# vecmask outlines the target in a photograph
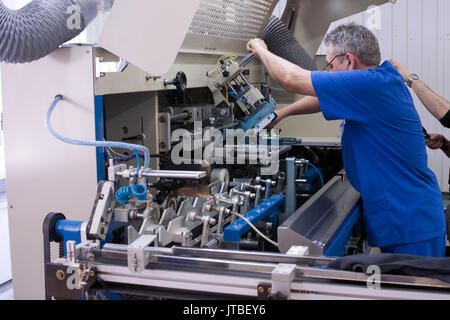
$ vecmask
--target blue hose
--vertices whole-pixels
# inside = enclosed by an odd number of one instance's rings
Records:
[[[233,93],[229,91],[227,91],[228,94],[232,96],[235,100],[240,101],[245,104],[245,101],[242,100],[242,96],[240,97],[238,97]]]
[[[120,203],[118,204],[123,205],[127,203],[130,198],[134,195],[139,200],[143,201],[147,200],[147,187],[143,185],[134,185],[130,186],[124,186],[119,189],[115,194],[116,200]]]
[[[111,147],[122,148],[132,150],[137,150],[143,152],[145,157],[144,164],[146,168],[150,168],[150,152],[148,148],[144,146],[131,144],[127,143],[118,142],[96,141],[86,141],[70,139],[62,136],[53,130],[51,126],[50,121],[51,115],[55,107],[59,101],[63,99],[63,97],[61,94],[56,96],[49,109],[45,120],[45,124],[48,129],[54,137],[64,142],[72,144],[89,146],[102,147]]]
[[[114,158],[108,149],[109,148],[105,148],[105,150],[107,154],[110,159],[114,159]]]
[[[131,188],[130,186],[122,186],[115,194],[116,200],[118,201],[120,205],[126,204],[131,197],[132,193]]]
[[[319,176],[321,181],[322,187],[324,186],[324,182],[323,177],[319,169],[311,163],[310,163],[306,161],[302,162],[304,163],[311,166],[312,167],[316,170]]]
[[[143,200],[141,201],[147,200],[147,188],[143,185],[132,185],[131,188],[133,195],[135,195],[138,200]]]

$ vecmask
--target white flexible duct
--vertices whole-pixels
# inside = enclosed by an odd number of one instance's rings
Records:
[[[100,13],[110,9],[114,0],[34,0],[19,10],[12,10],[6,7],[1,0],[0,1],[0,61],[8,63],[25,63],[40,59],[55,50],[59,46],[80,34],[95,17]]]

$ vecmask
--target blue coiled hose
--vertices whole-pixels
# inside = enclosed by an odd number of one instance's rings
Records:
[[[139,200],[143,201],[147,200],[147,187],[143,185],[134,185],[130,186],[124,186],[119,189],[115,194],[116,199],[119,203],[121,205],[126,204],[133,195]]]
[[[150,151],[147,147],[139,145],[132,144],[120,142],[96,141],[86,141],[70,139],[63,136],[54,131],[50,123],[51,115],[58,102],[62,100],[63,96],[60,94],[56,96],[49,109],[45,120],[45,124],[48,129],[54,137],[64,142],[72,144],[89,146],[102,147],[111,147],[122,148],[132,150],[136,150],[140,151],[144,153],[144,164],[145,168],[150,168]]]
[[[118,201],[120,205],[122,205],[128,202],[132,195],[131,187],[129,186],[122,186],[115,194],[116,200]]]

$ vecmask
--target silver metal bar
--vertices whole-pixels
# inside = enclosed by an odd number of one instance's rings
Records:
[[[255,262],[282,263],[305,265],[320,265],[324,266],[336,259],[333,258],[324,257],[304,256],[300,257],[296,256],[279,253],[258,252],[250,251],[227,250],[221,249],[214,249],[187,247],[174,247],[170,248],[158,247],[145,247],[145,252],[151,255],[170,255],[188,257],[193,257],[213,259],[224,259]],[[113,244],[105,244],[101,251],[101,257],[108,258],[119,259],[122,257],[121,253],[124,253],[123,257],[126,257],[127,245]]]
[[[313,282],[293,282],[291,285],[291,292],[290,299],[297,299],[324,299],[381,299],[385,300],[400,299],[415,300],[413,299],[426,300],[450,300],[450,295],[441,291],[419,290],[415,290],[412,288],[402,288],[380,287],[380,289],[372,289],[365,286],[353,284],[319,283]]]
[[[168,178],[185,179],[190,179],[197,180],[203,178],[207,176],[207,173],[204,171],[194,171],[162,170],[153,170],[149,169],[151,170],[144,170],[142,173],[143,176],[150,177]]]
[[[180,112],[182,113],[175,114],[170,116],[170,119],[174,121],[180,120],[184,120],[188,118],[189,117],[189,113],[187,112]]]
[[[277,265],[273,263],[259,263],[253,262],[235,261],[219,259],[203,258],[186,257],[178,256],[171,256],[155,254],[151,258],[155,258],[158,263],[174,264],[179,265],[183,265],[192,267],[217,268],[228,270],[249,272],[254,273],[263,273],[270,274]]]
[[[179,289],[194,291],[256,296],[256,287],[262,282],[270,282],[269,275],[277,264],[260,264],[256,269],[252,263],[229,263],[229,261],[187,258],[179,257],[169,257],[161,255],[156,258],[168,264],[183,265],[191,267],[203,267],[204,269],[185,271],[183,269],[173,270],[162,269],[153,267],[138,274],[129,272],[126,267],[110,265],[96,265],[100,279],[110,282],[125,283],[155,287]],[[366,285],[368,276],[363,274],[345,271],[326,270],[296,267],[296,275],[302,277],[294,279],[291,285],[292,294],[291,299],[305,299],[305,291],[311,293],[314,299],[324,294],[330,297],[351,297],[362,299],[450,299],[450,295],[444,291],[432,291],[419,289],[436,289],[449,288],[448,284],[431,279],[401,276],[382,276],[380,285],[382,290],[370,290]],[[346,281],[346,283],[323,282],[307,281],[311,279],[332,280]],[[237,275],[224,273],[223,269],[242,272]],[[399,288],[384,288],[388,283],[403,286]]]
[[[357,283],[366,283],[368,279],[369,275],[363,273],[347,271],[309,267],[304,265],[326,265],[335,259],[324,257],[313,257],[309,256],[299,257],[276,253],[246,252],[231,250],[179,247],[163,248],[148,247],[144,249],[155,259],[151,260],[161,263],[210,268],[216,268],[219,274],[223,270],[229,270],[242,271],[252,273],[271,273],[274,267],[279,263],[297,264],[296,271],[296,275],[301,277],[315,279],[347,281]],[[450,284],[436,279],[398,275],[392,275],[382,274],[380,278],[381,285],[396,285],[421,288],[439,288],[450,289]],[[113,257],[113,253],[118,257],[123,255],[126,259],[126,245],[105,245],[101,252],[103,258]]]
[[[296,197],[295,174],[295,158],[287,158],[286,161],[286,182],[287,186],[286,193],[286,213],[289,215],[295,212],[296,208]]]
[[[366,283],[370,275],[365,274],[361,272],[356,272],[328,269],[324,269],[309,267],[296,267],[296,274],[303,277],[312,278],[334,280],[340,280],[356,282],[362,282]],[[437,288],[446,288],[450,289],[450,284],[436,279],[420,277],[416,277],[400,275],[392,275],[382,274],[380,277],[380,283],[383,284],[420,287]]]
[[[229,82],[227,82],[227,85],[232,91],[236,96],[239,96],[239,93],[234,89],[233,85]]]
[[[292,256],[284,254],[275,253],[257,252],[247,251],[249,252],[234,250],[210,249],[206,249],[183,247],[173,247],[172,249],[174,255],[178,255],[196,257],[228,259],[252,261],[261,262],[282,263],[306,265],[328,265],[328,263],[335,260],[334,258],[305,256],[302,257]]]
[[[242,68],[244,67],[252,61],[253,61],[255,57],[253,53],[251,53],[249,54],[242,59],[239,64],[239,67]]]
[[[178,290],[185,290],[203,292],[210,292],[250,296],[257,297],[257,287],[261,278],[230,275],[214,274],[169,270],[161,270],[155,269],[149,270],[145,270],[141,273],[131,273],[127,268],[122,266],[99,265],[96,267],[99,274],[99,278],[107,282],[135,284],[140,286],[144,285],[153,287],[170,288]]]

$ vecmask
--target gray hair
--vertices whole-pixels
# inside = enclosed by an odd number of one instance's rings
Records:
[[[365,27],[354,23],[350,23],[339,26],[325,36],[325,43],[327,46],[332,45],[334,49],[334,53],[337,55],[351,52],[357,56],[364,65],[371,66],[379,66],[381,62],[381,56],[379,44],[377,39],[371,31]]]

